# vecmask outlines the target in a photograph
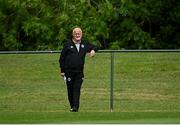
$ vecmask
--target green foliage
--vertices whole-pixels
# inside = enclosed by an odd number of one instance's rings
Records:
[[[99,46],[103,49],[123,49],[121,48],[130,49],[151,49],[155,48],[168,49],[180,49],[180,35],[179,31],[180,19],[180,2],[176,0],[136,0],[119,0],[121,1],[113,0],[75,0],[77,1],[69,0],[25,0],[27,1],[19,0],[16,1],[12,0],[0,0],[0,46],[1,44],[0,50],[60,50],[65,40],[71,38],[71,32],[73,27],[78,26],[82,27],[84,33],[84,37],[93,43]]]

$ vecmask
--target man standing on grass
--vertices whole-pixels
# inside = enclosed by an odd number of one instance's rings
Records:
[[[80,93],[81,86],[83,82],[84,73],[83,72],[85,60],[86,53],[89,53],[90,57],[94,57],[95,55],[95,51],[97,50],[94,45],[93,45],[82,40],[82,32],[81,28],[77,27],[73,29],[72,34],[72,39],[67,41],[64,45],[59,59],[61,76],[65,78],[67,86],[68,95],[68,99],[70,104],[71,109],[69,110],[72,112],[78,112],[79,107]]]

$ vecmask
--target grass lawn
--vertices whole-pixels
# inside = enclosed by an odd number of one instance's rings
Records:
[[[180,53],[170,52],[172,53],[163,52],[159,53],[155,52],[141,53],[130,52],[126,53],[115,53],[114,78],[114,112],[110,112],[109,108],[110,102],[110,54],[106,53],[98,53],[95,58],[86,57],[85,72],[85,77],[81,92],[81,101],[79,113],[69,113],[69,104],[67,100],[67,96],[66,87],[62,79],[59,74],[59,63],[58,65],[59,54],[0,54],[0,123],[180,123]]]
[[[129,124],[133,123],[134,124],[139,124],[143,123],[144,124],[148,123],[155,124],[170,124],[180,123],[180,113],[168,112],[164,113],[156,112],[117,112],[110,113],[106,112],[80,112],[76,113],[64,112],[28,112],[30,113],[24,112],[5,112],[7,113],[0,114],[0,119],[1,123],[8,124],[60,124],[58,123],[65,124],[69,123],[88,124],[90,123],[95,124],[113,124],[118,123]]]

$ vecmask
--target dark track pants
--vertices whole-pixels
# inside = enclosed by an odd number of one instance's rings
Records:
[[[83,74],[82,72],[73,72],[69,73],[65,73],[67,86],[68,95],[68,99],[71,107],[72,110],[72,108],[77,110],[79,109],[79,105],[80,101],[79,102],[80,98],[80,93],[81,87],[83,80],[84,75]]]

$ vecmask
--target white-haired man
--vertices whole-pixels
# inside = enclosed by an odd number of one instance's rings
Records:
[[[90,57],[94,57],[95,56],[95,52],[97,49],[95,46],[89,43],[82,40],[82,31],[80,27],[77,27],[73,29],[72,34],[72,39],[67,41],[64,45],[59,59],[61,76],[66,77],[66,81],[68,94],[68,98],[70,105],[71,109],[69,110],[72,112],[78,112],[80,99],[80,94],[81,86],[83,82],[84,72],[83,74],[85,59],[86,53],[89,53]]]

